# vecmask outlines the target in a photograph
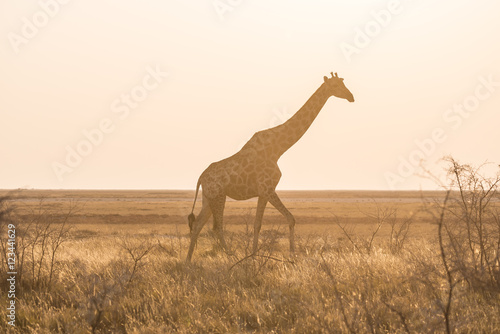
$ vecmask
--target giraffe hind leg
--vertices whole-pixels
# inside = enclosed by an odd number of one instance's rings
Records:
[[[210,200],[210,206],[213,216],[213,230],[218,242],[222,249],[227,250],[227,246],[223,234],[223,216],[226,199],[226,195],[221,195],[214,198]]]
[[[260,230],[261,230],[262,222],[264,211],[266,207],[267,202],[267,198],[263,197],[260,196],[258,200],[257,210],[256,215],[254,226],[254,230],[253,249],[253,254],[256,254],[258,249],[258,241]]]
[[[210,207],[207,200],[204,196],[203,201],[203,206],[199,215],[193,221],[189,220],[191,232],[190,233],[191,238],[190,239],[190,244],[186,260],[187,264],[190,262],[196,245],[197,239],[203,227],[208,220],[212,214]],[[194,219],[194,214],[193,217]]]

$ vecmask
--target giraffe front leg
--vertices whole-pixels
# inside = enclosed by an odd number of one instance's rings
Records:
[[[295,251],[295,229],[294,231],[295,223],[295,218],[290,212],[284,205],[276,193],[277,192],[273,192],[270,196],[269,198],[269,202],[286,218],[289,224],[290,238],[290,252],[292,255]]]
[[[256,254],[258,249],[258,240],[262,224],[262,222],[264,211],[268,201],[267,198],[263,198],[262,196],[258,198],[258,202],[256,216],[254,225],[254,229],[253,250],[253,254]]]
[[[186,259],[186,263],[190,262],[196,245],[197,239],[203,227],[210,217],[212,213],[210,207],[206,204],[207,200],[204,200],[202,209],[200,213],[193,223],[192,229],[190,235],[190,244],[188,252]]]

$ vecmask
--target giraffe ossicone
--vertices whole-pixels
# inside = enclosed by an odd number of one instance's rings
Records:
[[[335,73],[331,72],[331,79],[324,75],[324,82],[297,112],[283,124],[255,133],[251,138],[237,153],[226,159],[210,164],[206,170],[202,173],[198,180],[192,212],[188,217],[191,238],[186,261],[190,262],[195,248],[197,239],[203,227],[211,216],[213,216],[213,229],[218,241],[222,247],[226,248],[223,232],[223,214],[227,195],[234,200],[243,200],[258,197],[257,209],[254,226],[253,253],[258,251],[258,237],[261,229],[264,210],[269,201],[287,220],[289,225],[290,253],[295,251],[295,219],[288,209],[282,203],[275,190],[282,175],[277,163],[279,158],[304,135],[329,98],[334,96],[354,103],[353,94],[347,89],[342,79]],[[202,209],[196,218],[194,211],[200,185],[202,189]]]

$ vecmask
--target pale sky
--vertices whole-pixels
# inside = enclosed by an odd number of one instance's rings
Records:
[[[374,1],[212,0],[194,1],[68,0],[16,1],[0,0],[0,111],[0,188],[194,189],[199,175],[209,164],[234,154],[255,132],[282,123],[296,112],[323,82],[323,76],[337,71],[357,100],[353,104],[332,96],[304,137],[278,160],[283,174],[278,189],[432,189],[432,183],[413,174],[422,157],[430,170],[440,173],[439,158],[450,154],[463,162],[478,164],[487,161],[500,164],[500,38],[500,1],[428,0]]]

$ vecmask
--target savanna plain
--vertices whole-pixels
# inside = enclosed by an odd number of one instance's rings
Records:
[[[280,191],[279,195],[296,219],[296,252],[291,256],[288,241],[289,230],[285,219],[269,204],[266,210],[257,253],[252,255],[253,223],[257,201],[227,201],[223,227],[228,248],[217,247],[210,220],[202,231],[191,264],[184,263],[190,239],[187,219],[194,196],[194,191],[21,190],[0,192],[0,237],[2,256],[0,312],[0,331],[6,333],[340,333],[500,333],[500,273],[498,265],[500,226],[497,213],[500,206],[497,195],[482,193],[488,201],[480,203],[473,193],[448,192],[332,191]],[[7,239],[8,226],[16,228],[16,304],[15,327],[8,324]],[[202,207],[199,201],[195,213]]]

